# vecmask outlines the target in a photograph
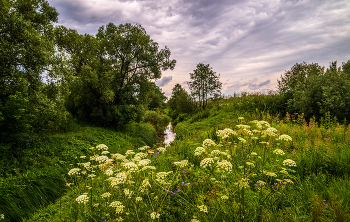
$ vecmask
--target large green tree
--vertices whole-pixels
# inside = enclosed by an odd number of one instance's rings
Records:
[[[170,117],[174,120],[181,114],[191,114],[195,112],[196,108],[195,104],[192,97],[188,94],[186,90],[179,84],[176,84],[172,90],[172,94],[170,98],[167,103],[167,105],[169,109],[169,113]]]
[[[133,120],[139,120],[144,109],[142,98],[151,90],[150,82],[160,78],[162,71],[175,68],[176,61],[170,59],[170,50],[166,47],[160,50],[158,44],[152,40],[141,25],[124,24],[117,26],[112,23],[110,23],[105,26],[100,27],[96,36],[86,35],[80,35],[74,30],[63,27],[57,27],[56,32],[56,41],[62,53],[69,55],[70,69],[68,78],[71,86],[71,93],[67,101],[67,104],[72,113],[81,119],[94,122],[103,125],[121,125]]]
[[[191,81],[188,82],[192,95],[198,100],[200,106],[204,110],[207,104],[208,98],[212,97],[216,97],[220,95],[221,93],[222,84],[219,80],[220,76],[220,74],[216,74],[209,66],[209,64],[206,65],[202,63],[199,63],[196,67],[196,69],[192,72],[194,73],[190,73],[190,77]]]
[[[1,0],[0,5],[0,109],[0,142],[24,142],[31,139],[30,133],[40,130],[51,130],[56,128],[59,124],[57,120],[65,120],[67,114],[62,103],[59,99],[55,83],[45,84],[42,80],[42,73],[49,70],[54,60],[53,25],[57,20],[58,12],[44,0]]]

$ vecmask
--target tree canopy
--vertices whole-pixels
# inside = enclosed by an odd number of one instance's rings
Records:
[[[216,74],[209,66],[209,64],[206,65],[202,63],[198,63],[200,64],[197,64],[196,69],[192,72],[194,73],[190,73],[190,77],[191,81],[188,82],[189,87],[193,96],[198,99],[199,104],[202,109],[205,109],[207,102],[208,98],[212,97],[216,97],[220,95],[221,93],[222,84],[219,80],[220,76],[220,74]]]

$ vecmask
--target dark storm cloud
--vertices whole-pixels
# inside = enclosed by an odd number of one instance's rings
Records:
[[[163,78],[157,81],[156,80],[156,84],[158,87],[162,87],[168,84],[173,78],[172,76],[164,76]]]
[[[148,33],[161,47],[168,46],[172,52],[171,57],[178,61],[174,71],[167,71],[162,75],[171,76],[173,85],[164,84],[163,90],[169,92],[176,83],[181,83],[189,79],[189,75],[195,68],[198,63],[210,64],[214,71],[221,74],[221,80],[224,84],[224,92],[229,93],[244,90],[261,90],[269,87],[275,89],[277,80],[284,71],[289,69],[297,62],[317,63],[327,67],[330,61],[338,60],[339,64],[350,59],[350,0],[321,0],[317,1],[307,0],[254,0],[250,1],[238,0],[105,0],[48,0],[60,12],[59,23],[67,27],[77,29],[79,33],[96,34],[99,27],[113,21],[116,25],[124,23],[141,23]],[[246,79],[233,82],[227,79]],[[159,81],[167,83],[164,78]]]

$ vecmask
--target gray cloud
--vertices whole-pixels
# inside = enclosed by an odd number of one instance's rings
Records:
[[[156,84],[158,87],[162,87],[168,84],[173,78],[172,76],[164,76],[163,78],[157,81],[156,80]]]
[[[288,0],[284,1],[268,0],[254,0],[250,1],[238,0],[133,0],[74,0],[47,0],[50,4],[56,8],[60,14],[59,23],[67,27],[77,29],[79,33],[96,34],[99,27],[113,21],[116,25],[124,23],[141,23],[153,40],[159,43],[160,47],[168,46],[172,53],[171,57],[178,61],[174,71],[164,71],[163,76],[174,76],[170,84],[163,84],[162,89],[166,92],[170,92],[174,85],[189,80],[189,75],[199,62],[210,64],[214,71],[221,74],[221,80],[224,84],[224,90],[228,95],[236,90],[261,90],[269,87],[274,90],[277,84],[277,80],[284,71],[289,69],[297,62],[319,63],[324,66],[328,66],[329,62],[337,60],[339,64],[350,59],[350,44],[348,40],[350,35],[350,0]],[[235,82],[229,80],[242,79]]]

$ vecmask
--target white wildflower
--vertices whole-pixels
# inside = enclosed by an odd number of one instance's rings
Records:
[[[214,146],[216,146],[215,142],[213,140],[209,139],[205,139],[203,142],[203,146],[204,148]]]
[[[157,168],[153,166],[145,166],[140,170],[144,171],[148,169],[154,170]]]
[[[136,197],[136,202],[141,202],[142,201],[142,197]]]
[[[155,212],[153,212],[150,214],[151,218],[151,219],[155,219],[160,217],[160,214]]]
[[[287,159],[283,161],[283,165],[292,167],[296,167],[297,166],[295,162],[296,161],[294,161],[290,159]]]
[[[195,155],[194,153],[195,156],[199,156],[203,154],[204,152],[205,154],[205,148],[201,147],[197,147],[195,151]]]
[[[207,206],[203,205],[199,206],[198,207],[201,212],[208,213],[208,211]]]
[[[147,165],[152,162],[150,161],[152,160],[146,159],[139,161],[137,165],[140,167],[142,167]]]
[[[124,166],[128,171],[129,172],[136,172],[138,170],[138,166],[133,162],[127,162],[129,163],[125,163]]]
[[[266,175],[272,177],[277,177],[277,175],[275,173],[271,172],[267,172]]]
[[[183,168],[187,166],[188,164],[188,160],[183,160],[179,162],[174,162],[175,165],[181,168]]]
[[[224,195],[220,197],[222,198],[220,199],[224,200],[228,200],[229,199],[228,196]]]
[[[119,201],[115,201],[111,203],[110,206],[111,207],[117,208],[116,209],[116,213],[118,214],[123,212],[123,209],[126,207]]]
[[[85,204],[89,201],[89,197],[86,195],[80,195],[80,196],[76,198],[76,201],[80,204],[81,203]]]
[[[204,168],[211,167],[214,162],[213,158],[207,158],[203,159],[200,163],[200,167]]]
[[[67,174],[71,176],[76,174],[79,175],[80,174],[79,170],[80,171],[82,170],[79,168],[74,168],[72,169],[68,172],[69,173]]]
[[[222,162],[218,161],[217,164],[218,164],[217,166],[218,168],[227,172],[231,172],[232,170],[232,164],[226,160],[220,161]]]
[[[277,149],[273,151],[274,154],[279,155],[284,155],[286,154],[282,151],[284,150],[278,149]]]
[[[292,141],[292,138],[288,135],[284,134],[280,136],[279,136],[278,140],[291,141]]]
[[[142,151],[145,150],[150,149],[150,147],[148,146],[144,146],[139,148],[138,149]]]
[[[243,143],[246,143],[246,140],[243,138],[239,137],[238,140],[239,140]]]
[[[103,198],[107,198],[111,196],[112,195],[108,192],[104,193],[101,195]]]
[[[108,147],[104,144],[99,144],[101,145],[97,145],[96,148],[96,149],[101,150],[108,150]]]
[[[217,156],[221,154],[221,151],[219,150],[213,150],[211,153],[211,155]]]
[[[125,154],[126,156],[135,154],[136,153],[132,150],[127,150]]]
[[[156,149],[159,150],[157,151],[164,153],[166,150],[166,148],[162,147],[160,147]]]

